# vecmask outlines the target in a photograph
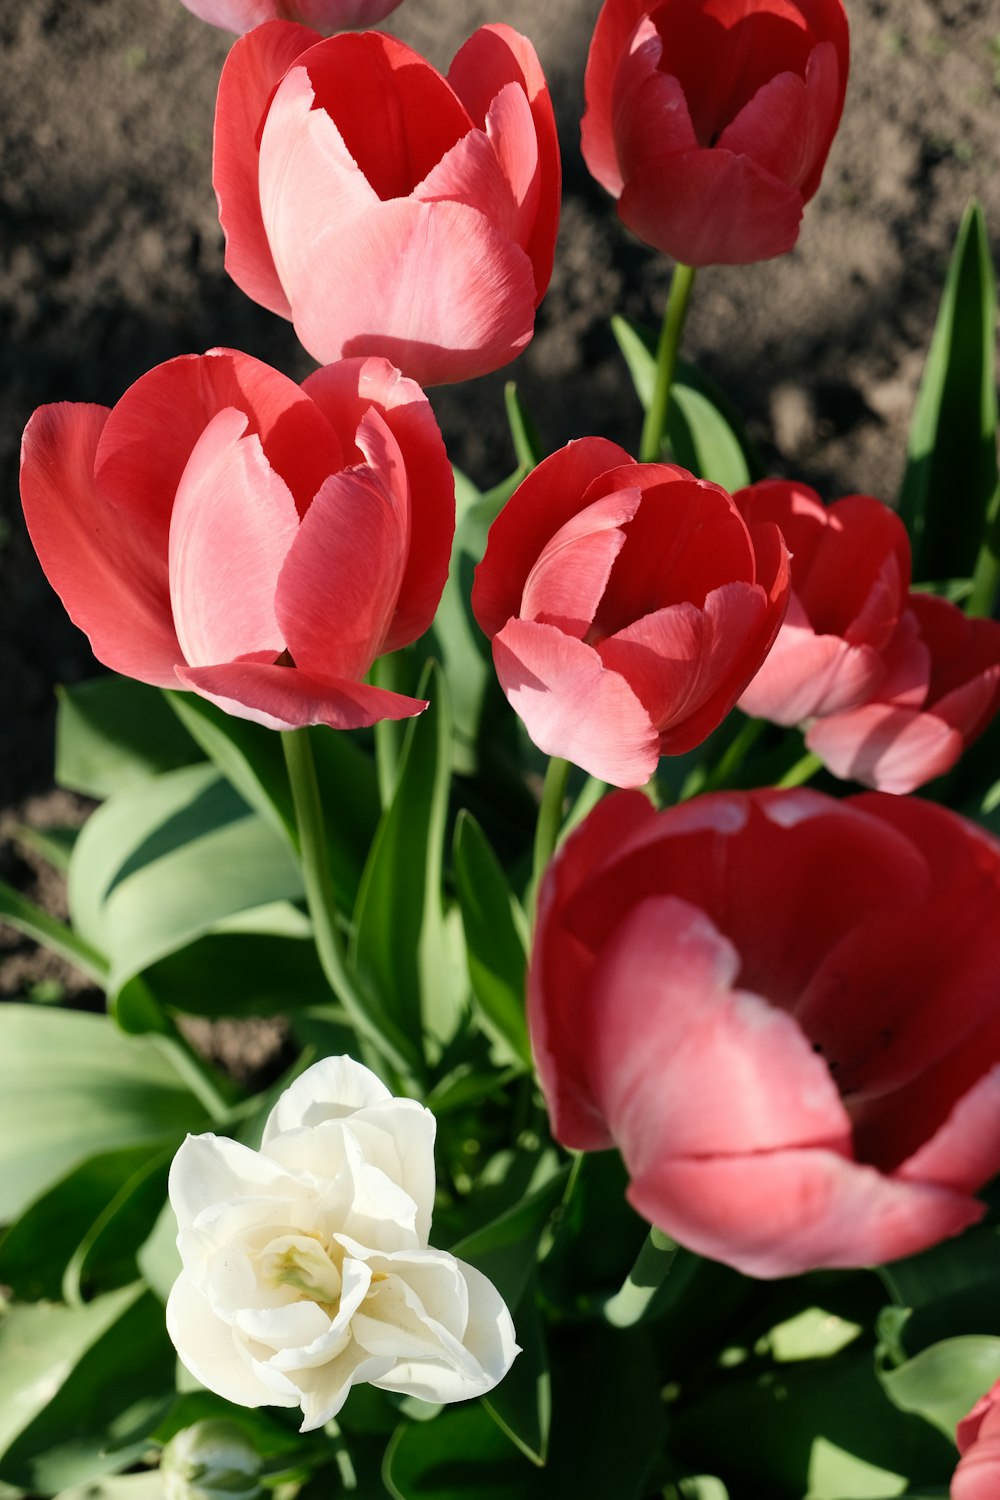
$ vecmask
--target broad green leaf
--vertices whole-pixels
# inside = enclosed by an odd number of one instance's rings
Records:
[[[189,1014],[211,1017],[270,1015],[327,1002],[330,989],[319,964],[307,916],[290,903],[275,903],[219,922],[212,932],[163,957],[145,971],[146,982],[162,1004]]]
[[[9,830],[11,839],[19,846],[39,855],[55,869],[63,873],[68,869],[71,853],[79,834],[79,827],[51,825],[43,828],[36,828],[14,823]]]
[[[397,1430],[386,1451],[383,1472],[384,1484],[395,1500],[510,1500],[535,1494],[530,1463],[515,1447],[479,1403],[470,1402],[448,1409],[437,1419],[424,1423],[408,1423]]]
[[[569,1170],[563,1169],[547,1181],[541,1188],[490,1223],[468,1235],[452,1247],[453,1254],[477,1267],[493,1282],[513,1313],[517,1310],[534,1273],[540,1240],[561,1200]]]
[[[880,1376],[883,1386],[893,1403],[903,1411],[915,1413],[934,1425],[948,1437],[953,1438],[957,1423],[1000,1377],[1000,1338],[980,1336],[965,1336],[945,1340],[926,1349],[896,1369],[881,1371]]]
[[[266,1459],[295,1452],[311,1439],[301,1439],[296,1429],[298,1425],[288,1426],[290,1418],[286,1409],[250,1409],[236,1406],[206,1389],[177,1395],[153,1435],[156,1442],[165,1444],[179,1431],[200,1421],[220,1418],[237,1422],[247,1433],[259,1453]]]
[[[504,1043],[512,1059],[530,1068],[532,1061],[525,1016],[524,991],[527,939],[526,920],[500,865],[476,820],[463,808],[456,822],[454,845],[454,879],[463,922],[469,977],[488,1031]]]
[[[504,390],[506,411],[512,442],[519,465],[527,469],[537,466],[546,455],[535,423],[521,401],[515,381],[507,381]]]
[[[772,1357],[779,1362],[830,1358],[862,1335],[862,1327],[820,1307],[813,1306],[773,1327],[767,1335]]]
[[[164,1500],[164,1482],[158,1470],[148,1470],[141,1472],[122,1475],[110,1475],[60,1492],[55,1500]]]
[[[27,900],[4,882],[0,881],[0,921],[9,925],[43,947],[65,959],[96,984],[102,987],[107,983],[107,964],[103,955],[70,928]]]
[[[9,1222],[75,1166],[93,1156],[143,1142],[152,1150],[167,1147],[204,1122],[204,1112],[152,1039],[122,1036],[106,1016],[8,1004],[0,1006],[0,1222]]]
[[[548,1453],[551,1419],[551,1384],[542,1318],[532,1289],[520,1302],[515,1322],[516,1334],[521,1351],[508,1375],[483,1401],[483,1405],[509,1438],[534,1464],[544,1465]]]
[[[62,1287],[64,1299],[72,1304],[82,1301],[84,1290],[88,1296],[115,1289],[139,1276],[138,1251],[153,1229],[166,1199],[169,1167],[175,1151],[171,1147],[147,1161],[123,1184],[90,1225],[66,1266]]]
[[[973,202],[965,213],[956,241],[910,431],[907,466],[898,507],[913,541],[914,577],[920,580],[930,577],[963,578],[972,575],[988,519],[995,509],[998,481],[996,442],[997,402],[995,379],[996,288],[985,221],[979,205]]]
[[[57,689],[59,704],[56,728],[56,757],[55,780],[63,787],[102,799],[159,773],[196,762],[202,758],[197,745],[169,711],[159,690],[131,679],[112,675]]]
[[[674,460],[699,476],[720,484],[731,493],[759,478],[766,472],[760,457],[744,430],[739,416],[718,387],[692,365],[679,360],[673,384],[667,420],[667,440]],[[633,380],[636,391],[644,410],[651,400],[656,375],[655,336],[646,329],[619,316],[612,318],[612,329]]]
[[[149,1161],[149,1148],[144,1144],[111,1151],[83,1161],[36,1198],[0,1238],[0,1284],[11,1287],[17,1300],[59,1299],[65,1268],[91,1226],[124,1185]],[[135,1268],[125,1280],[135,1279]]]
[[[956,1239],[950,1240],[922,1254],[881,1268],[879,1274],[898,1307],[908,1314],[899,1334],[906,1355],[912,1356],[928,1346],[957,1335],[984,1334],[1000,1336],[1000,1280],[996,1275],[1000,1258],[1000,1234],[996,1226],[977,1226]]]
[[[363,875],[356,908],[350,962],[373,988],[390,1020],[418,1051],[423,1050],[430,998],[439,998],[442,984],[454,993],[454,980],[449,981],[441,892],[442,849],[451,771],[449,714],[446,691],[440,669],[431,662],[424,675],[419,695],[431,701],[427,712],[409,723],[393,799],[383,814]]]
[[[45,1303],[14,1307],[0,1324],[0,1479],[48,1494],[134,1464],[146,1446],[144,1439],[160,1418],[173,1382],[174,1354],[166,1334],[160,1305],[140,1282],[75,1309]]]
[[[78,932],[109,955],[109,991],[115,997],[129,981],[158,960],[211,931],[215,925],[238,914],[302,895],[301,877],[286,844],[267,824],[250,812],[231,786],[209,765],[174,771],[110,799],[93,815],[81,834],[69,870],[69,904]]]
[[[161,1303],[165,1304],[171,1289],[182,1268],[179,1252],[176,1243],[178,1228],[176,1217],[168,1201],[163,1206],[150,1234],[137,1253],[138,1265],[147,1284]]]

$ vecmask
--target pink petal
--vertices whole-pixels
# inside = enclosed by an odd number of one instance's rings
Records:
[[[232,47],[221,74],[216,111],[213,166],[213,182],[219,203],[220,220],[226,237],[226,269],[240,288],[256,302],[281,316],[291,318],[291,308],[274,266],[261,215],[258,186],[258,149],[261,124],[274,89],[296,58],[320,39],[315,32],[280,20],[254,29]]]
[[[758,166],[749,157],[732,155],[717,148],[673,153],[650,159],[627,183],[619,200],[619,217],[643,240],[691,267],[718,264],[744,264],[775,257],[788,252],[797,241],[803,206],[801,194]]]
[[[516,82],[504,86],[492,101],[485,120],[486,133],[510,190],[515,208],[510,234],[529,254],[541,205],[541,167],[536,123],[523,88]],[[536,287],[539,302],[547,284],[548,277],[536,274]]]
[[[586,438],[575,441],[543,460],[518,487],[491,527],[484,559],[477,568],[472,591],[472,609],[481,628],[491,639],[511,617],[519,614],[523,590],[530,571],[549,540],[583,507],[585,490],[607,472],[624,464],[639,469],[622,447],[601,438]]]
[[[622,0],[616,4],[605,4],[600,11],[588,55],[585,77],[586,111],[581,124],[581,150],[589,171],[612,196],[617,197],[622,191],[623,179],[618,160],[613,121],[613,104],[616,76],[625,56],[631,35],[648,10],[648,0]]]
[[[512,618],[493,639],[493,658],[502,689],[536,745],[548,755],[559,755],[615,786],[639,786],[653,775],[659,758],[659,739],[646,711],[622,676],[605,669],[595,650],[552,626]]]
[[[177,667],[176,680],[231,714],[279,731],[322,723],[334,729],[352,729],[371,725],[385,719],[400,720],[423,712],[428,703],[358,682],[309,674],[297,669],[260,662],[232,662],[195,668]]]
[[[582,639],[589,630],[615,561],[626,539],[621,526],[633,517],[640,503],[640,491],[618,491],[591,504],[571,518],[547,543],[527,578],[519,611],[520,617],[555,625],[564,632]]]
[[[745,713],[791,727],[813,717],[843,711],[869,699],[886,678],[883,660],[871,647],[851,647],[840,636],[816,635],[810,627],[793,625],[786,619],[771,650],[738,702]]]
[[[452,147],[413,190],[412,198],[425,203],[446,202],[461,203],[478,210],[504,239],[516,240],[517,206],[508,180],[502,170],[493,146],[484,132],[472,129]],[[530,124],[530,114],[522,92],[520,96]]]
[[[897,1169],[896,1175],[902,1180],[920,1183],[928,1183],[971,1194],[1000,1172],[1000,1063],[990,1069],[956,1105],[944,1124]]]
[[[895,632],[882,653],[886,676],[874,697],[880,702],[899,708],[920,709],[926,707],[932,670],[931,654],[921,636],[916,615],[911,609],[904,609]]]
[[[795,1150],[694,1160],[664,1159],[633,1180],[627,1195],[638,1212],[689,1248],[734,1267],[746,1275],[769,1279],[824,1268],[853,1268],[879,1264],[917,1253],[981,1220],[986,1206],[968,1197],[931,1185],[902,1183],[824,1149]]]
[[[546,81],[531,41],[506,24],[494,24],[479,28],[455,55],[447,79],[476,124],[487,131],[523,211],[517,237],[532,262],[537,302],[542,298],[551,277],[561,202],[561,157],[555,119]],[[537,180],[524,195],[522,186],[531,151],[519,125],[516,139],[507,138],[512,123],[507,104],[494,109],[495,102],[511,83],[524,92],[530,106],[537,152]]]
[[[934,714],[873,703],[815,721],[806,734],[806,745],[834,775],[902,796],[952,768],[964,749],[961,734]]]
[[[304,382],[303,388],[338,431],[346,452],[362,456],[355,443],[360,422],[373,404],[382,414],[400,449],[409,481],[411,516],[409,550],[390,631],[383,648],[388,653],[412,642],[430,628],[448,573],[455,521],[454,475],[432,408],[419,386],[381,358],[345,360],[317,371]]]
[[[534,283],[530,261],[519,247],[503,239],[478,211],[453,203],[423,204],[409,198],[380,203],[351,221],[349,234],[337,225],[316,241],[297,281],[289,286],[297,333],[304,346],[322,363],[361,352],[383,355],[424,385],[463,380],[494,370],[515,357],[531,338],[534,321]],[[338,297],[330,297],[330,287],[338,287]]]
[[[280,653],[285,644],[275,613],[275,593],[279,573],[300,527],[296,507],[287,487],[268,465],[256,435],[245,436],[248,421],[243,413],[229,408],[212,419],[192,453],[179,484],[170,527],[169,560],[171,605],[183,655],[189,666],[204,666],[254,652]]]
[[[29,533],[46,576],[76,625],[87,634],[97,659],[118,672],[158,686],[172,685],[174,664],[181,654],[174,629],[169,600],[166,550],[152,546],[143,528],[109,502],[95,478],[95,460],[109,414],[104,407],[65,403],[38,408],[25,429],[21,458],[21,496]]]
[[[644,704],[654,725],[659,729],[682,714],[694,691],[700,656],[704,649],[706,623],[702,610],[689,603],[681,603],[656,611],[600,642],[597,649],[604,664],[624,677]]]
[[[150,545],[167,552],[169,524],[177,487],[190,455],[209,422],[225,407],[246,412],[249,432],[258,434],[271,467],[287,484],[302,515],[325,476],[343,466],[344,455],[336,436],[323,415],[295,383],[264,363],[236,351],[214,350],[203,356],[182,356],[152,369],[128,389],[112,411],[98,446],[96,469],[99,485],[111,501],[149,535]]]
[[[579,1021],[588,1038],[589,1073],[596,1097],[632,1176],[641,1177],[663,1160],[770,1151],[792,1147],[820,1146],[849,1155],[850,1123],[828,1069],[791,1016],[737,987],[741,956],[701,910],[671,896],[639,901],[602,949]]]
[[[823,532],[805,568],[793,562],[794,585],[812,625],[819,634],[842,635],[852,645],[868,644],[882,651],[892,638],[905,602],[910,575],[910,543],[902,521],[882,502],[865,495],[851,495],[835,502],[825,513]]]
[[[390,431],[373,408],[359,429],[370,444],[375,462],[331,476],[321,489],[301,525],[277,584],[277,614],[289,649],[298,667],[321,677],[362,678],[380,652],[389,629],[405,564],[409,523],[409,499],[401,456]]]

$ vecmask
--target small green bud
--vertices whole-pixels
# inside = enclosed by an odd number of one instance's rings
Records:
[[[264,1494],[260,1481],[262,1460],[244,1430],[237,1423],[223,1419],[202,1420],[178,1432],[166,1445],[161,1456],[161,1469],[166,1500],[256,1500]]]

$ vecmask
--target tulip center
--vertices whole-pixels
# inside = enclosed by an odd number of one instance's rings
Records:
[[[286,1237],[273,1243],[263,1257],[262,1271],[264,1279],[274,1287],[287,1286],[299,1292],[309,1299],[321,1304],[336,1306],[340,1300],[342,1285],[341,1272],[323,1245],[312,1236],[301,1235]]]

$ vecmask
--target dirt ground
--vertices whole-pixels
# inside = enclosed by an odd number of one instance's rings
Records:
[[[13,818],[56,823],[74,815],[74,803],[52,793],[53,685],[93,674],[87,641],[69,624],[34,559],[19,515],[16,466],[20,432],[36,404],[63,399],[112,403],[146,368],[178,354],[222,344],[240,347],[300,379],[311,367],[287,324],[249,302],[226,278],[209,173],[214,92],[229,41],[171,0],[23,0],[0,13],[0,599],[0,837]],[[741,406],[774,468],[814,482],[828,498],[858,489],[892,499],[902,471],[906,431],[951,243],[963,208],[973,194],[983,202],[996,250],[1000,245],[1000,14],[994,0],[846,0],[852,28],[852,72],[843,124],[794,254],[760,266],[706,271],[699,278],[684,347]],[[657,323],[669,271],[663,259],[630,238],[584,167],[577,147],[584,60],[601,0],[407,0],[386,24],[443,67],[475,25],[502,18],[532,37],[553,89],[564,154],[565,200],[554,276],[533,343],[514,367],[469,386],[435,391],[433,398],[453,459],[485,487],[512,467],[501,400],[503,382],[514,375],[550,449],[586,433],[603,433],[635,448],[639,425],[635,401],[607,325],[615,311]],[[0,956],[0,995],[16,996],[56,970],[11,936]],[[37,894],[36,874],[8,845],[0,845],[0,875]],[[49,883],[40,895],[57,908],[60,892]]]

